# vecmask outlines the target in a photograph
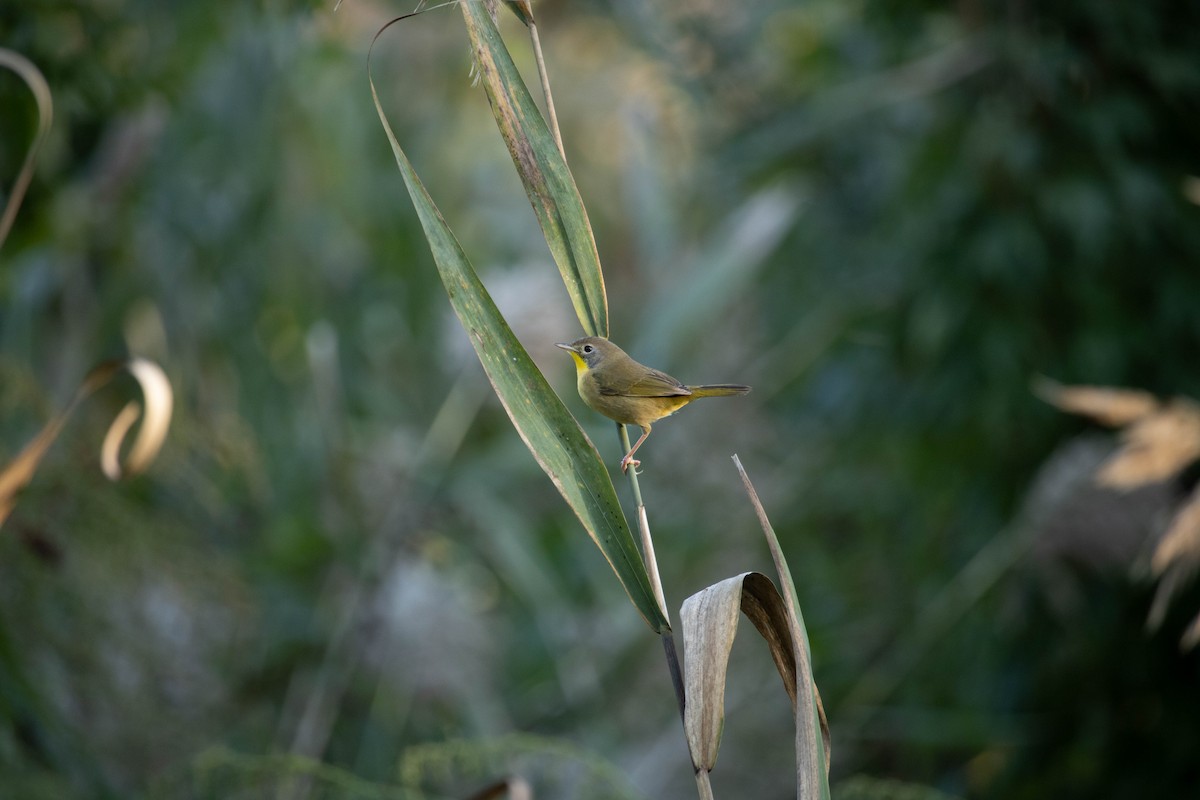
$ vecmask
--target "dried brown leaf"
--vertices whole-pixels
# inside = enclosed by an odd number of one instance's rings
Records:
[[[1152,558],[1152,568],[1156,576],[1161,576],[1170,566],[1184,562],[1200,564],[1200,484],[1189,499],[1177,512],[1168,530],[1158,544]]]
[[[1038,394],[1060,409],[1088,416],[1104,424],[1116,427],[1127,426],[1121,433],[1121,446],[1096,470],[1095,483],[1102,487],[1125,491],[1168,480],[1200,458],[1200,405],[1187,399],[1178,398],[1162,404],[1148,393],[1136,390],[1099,387],[1066,387],[1043,379],[1034,386]],[[1159,581],[1147,620],[1147,627],[1153,630],[1161,626],[1170,605],[1200,568],[1200,490],[1199,486],[1186,503],[1177,510],[1169,528],[1157,545],[1151,559],[1151,569]],[[1199,615],[1182,635],[1181,646],[1188,650],[1200,641],[1200,619]]]
[[[1165,618],[1169,606],[1188,585],[1200,567],[1200,485],[1198,485],[1188,500],[1177,512],[1168,530],[1158,544],[1152,557],[1151,564],[1152,571],[1159,581],[1147,620],[1147,627],[1151,630],[1159,629]],[[1200,616],[1196,616],[1182,635],[1180,645],[1185,651],[1193,648],[1200,640]]]
[[[681,608],[684,644],[685,695],[687,699],[684,715],[685,732],[695,769],[711,771],[716,762],[724,721],[724,699],[729,657],[743,608],[763,634],[795,709],[796,683],[795,659],[784,600],[768,577],[756,572],[747,572],[714,584],[688,598]]]
[[[1185,400],[1175,400],[1158,411],[1137,421],[1122,433],[1123,445],[1097,472],[1097,484],[1116,489],[1130,489],[1169,478],[1200,457],[1200,406]]]
[[[1159,406],[1158,399],[1145,391],[1111,387],[1081,386],[1065,386],[1049,379],[1038,379],[1034,385],[1034,391],[1042,399],[1061,410],[1091,418],[1102,424],[1112,427],[1120,427],[1131,423],[1154,412]]]
[[[759,520],[778,574],[795,665],[791,684],[795,691],[794,705],[797,795],[801,800],[830,797],[828,775],[830,764],[831,740],[828,722],[818,689],[812,675],[811,650],[793,578],[777,537],[747,473],[735,454],[733,459]],[[782,676],[785,669],[776,661]]]
[[[11,462],[0,470],[0,526],[14,509],[20,491],[29,484],[42,459],[80,403],[122,371],[127,370],[137,379],[142,388],[147,411],[144,421],[126,464],[124,474],[132,474],[145,469],[157,454],[165,437],[172,413],[172,394],[169,382],[156,364],[137,357],[128,362],[105,362],[95,368],[85,377],[72,400],[63,411],[51,418],[42,429]],[[121,440],[138,415],[127,406],[117,417],[106,436],[101,459],[105,474],[114,480],[123,475],[116,456]]]
[[[169,380],[158,365],[145,359],[135,358],[125,366],[138,381],[143,392],[145,412],[141,414],[142,406],[135,401],[126,405],[111,425],[102,445],[101,462],[105,475],[115,481],[123,476],[141,472],[155,459],[166,437],[173,411],[173,394]],[[122,470],[119,457],[120,446],[129,429],[141,415],[142,424]]]
[[[1151,569],[1159,581],[1146,620],[1146,626],[1151,632],[1162,626],[1171,603],[1187,588],[1200,567],[1200,484],[1171,520],[1171,526],[1158,544],[1151,559]],[[1196,616],[1188,626],[1180,640],[1182,650],[1191,650],[1200,640],[1200,616]]]

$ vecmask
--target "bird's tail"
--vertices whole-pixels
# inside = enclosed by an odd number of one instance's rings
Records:
[[[692,393],[693,397],[716,397],[723,396],[744,395],[751,391],[751,386],[733,384],[717,384],[713,385],[701,385],[687,386],[686,388]]]

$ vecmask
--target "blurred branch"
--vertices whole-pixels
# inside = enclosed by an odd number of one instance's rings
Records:
[[[33,94],[38,110],[38,127],[0,217],[0,248],[6,239],[31,180],[38,153],[52,123],[52,97],[48,84],[39,69],[29,60],[15,51],[0,47],[0,65],[16,73]]]
[[[549,77],[546,69],[537,26],[531,22],[530,26],[530,34],[535,53],[538,70],[546,102],[550,127],[561,155],[566,160],[565,149],[557,117],[556,110],[549,82]]]
[[[554,103],[537,26],[532,10],[531,4],[526,0],[511,0],[506,3],[528,27],[533,48],[539,76],[547,108],[548,122],[555,141],[565,163],[566,159],[565,150]]]

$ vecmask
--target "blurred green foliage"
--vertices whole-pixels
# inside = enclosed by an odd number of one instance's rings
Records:
[[[912,634],[948,583],[994,537],[1007,535],[1039,463],[1081,425],[1040,404],[1027,389],[1033,375],[1200,397],[1200,208],[1188,183],[1200,174],[1200,8],[1193,3],[925,3],[762,0],[751,2],[536,3],[568,151],[604,261],[615,339],[684,380],[752,383],[748,401],[657,426],[642,479],[669,601],[766,560],[727,454],[736,450],[753,476],[793,566],[833,732],[834,778],[861,774],[919,782],[959,796],[1119,795],[1118,785],[1178,796],[1195,785],[1188,710],[1200,665],[1171,649],[1176,637],[1139,634],[1148,595],[1117,577],[1090,578],[1080,618],[1063,623],[1035,599],[1024,560],[927,650]],[[332,797],[393,786],[405,751],[439,741],[530,732],[604,755],[647,797],[690,797],[691,776],[662,658],[595,550],[516,437],[455,324],[369,100],[364,51],[377,27],[402,8],[354,2],[173,3],[34,0],[0,6],[0,41],[39,65],[54,91],[55,123],[25,205],[0,256],[0,458],[13,455],[96,361],[128,350],[160,361],[176,385],[179,412],[162,458],[148,476],[112,487],[93,466],[101,433],[126,396],[118,386],[95,398],[70,426],[0,535],[0,796],[135,797],[202,766],[210,749],[328,763]],[[611,427],[574,403],[573,370],[551,344],[576,335],[567,299],[479,91],[470,86],[464,33],[455,12],[435,12],[394,28],[377,48],[377,81],[398,136],[521,339],[609,459],[619,456]],[[791,780],[790,721],[760,646],[736,643],[724,750],[713,781],[718,796],[786,797]],[[16,79],[0,73],[0,184],[7,190],[33,128],[34,105]],[[894,695],[861,683],[911,664]],[[529,63],[519,24],[505,18],[514,51]]]

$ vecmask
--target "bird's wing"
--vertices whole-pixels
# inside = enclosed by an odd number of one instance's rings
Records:
[[[601,393],[607,395],[646,397],[685,396],[693,393],[687,387],[672,377],[657,370],[649,369],[635,381],[626,385],[617,385],[601,389]]]

